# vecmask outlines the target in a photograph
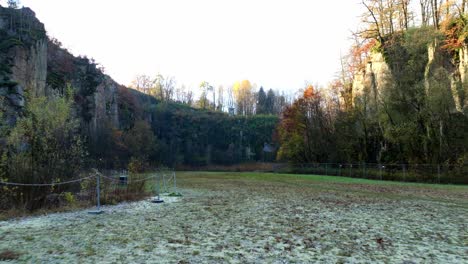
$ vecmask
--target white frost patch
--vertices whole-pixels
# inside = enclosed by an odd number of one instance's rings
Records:
[[[245,263],[308,263],[312,262],[335,263],[468,263],[468,211],[466,207],[453,207],[434,202],[418,200],[400,201],[386,200],[382,201],[360,200],[354,197],[325,192],[312,196],[294,191],[254,192],[240,189],[220,191],[183,190],[184,197],[161,196],[165,203],[155,204],[149,200],[102,207],[104,213],[100,215],[91,215],[85,210],[0,222],[0,251],[13,250],[22,254],[17,262],[44,263],[149,263],[175,263],[182,261],[193,263],[218,263],[222,262]]]

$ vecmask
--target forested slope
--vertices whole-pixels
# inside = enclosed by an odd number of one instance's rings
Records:
[[[338,78],[326,89],[308,87],[300,98],[284,112],[279,128],[280,148],[279,157],[294,163],[326,162],[339,163],[416,164],[442,164],[458,167],[465,167],[468,160],[468,22],[466,11],[466,1],[447,1],[441,6],[437,6],[438,1],[420,1],[424,12],[421,19],[416,17],[418,10],[411,9],[410,1],[367,0],[362,2],[366,9],[362,30],[354,34],[356,44],[351,47],[349,55],[343,58],[341,71]]]
[[[29,8],[16,9],[0,7],[0,56],[1,62],[0,79],[1,138],[4,176],[12,177],[12,167],[18,168],[18,156],[36,161],[23,170],[30,171],[49,166],[51,156],[41,159],[37,154],[46,151],[52,153],[64,148],[77,148],[75,153],[65,153],[57,159],[57,169],[79,156],[81,167],[127,168],[131,160],[138,168],[153,165],[175,166],[179,164],[197,165],[218,164],[229,164],[250,160],[264,159],[262,150],[265,143],[271,143],[278,117],[272,116],[231,116],[225,113],[199,109],[169,101],[161,101],[151,96],[118,84],[103,72],[102,68],[91,59],[74,56],[61,46],[60,42],[47,36],[43,25]],[[57,105],[71,111],[65,116],[58,116]],[[65,120],[71,125],[67,128],[51,120]],[[69,135],[58,140],[53,134]],[[57,106],[51,107],[52,101]],[[42,132],[41,127],[47,128]]]

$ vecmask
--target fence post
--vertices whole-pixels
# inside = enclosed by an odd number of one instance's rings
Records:
[[[339,167],[339,176],[341,176],[341,170],[342,164],[340,164]]]
[[[97,207],[98,208],[94,211],[87,212],[90,214],[99,214],[103,213],[103,212],[100,207],[101,207],[100,200],[100,173],[97,173],[97,182],[96,189]]]
[[[97,209],[99,212],[101,204],[100,203],[100,174],[98,174],[97,181]]]
[[[364,178],[367,178],[366,164],[364,161],[363,165],[364,171]]]
[[[406,169],[405,164],[402,164],[403,176],[403,180],[405,183],[406,179]]]
[[[159,187],[160,183],[158,173],[156,173],[156,189],[157,195],[156,199],[154,199],[150,202],[155,203],[162,203],[165,202],[161,199],[160,198],[160,189]]]
[[[162,175],[163,187],[163,192],[166,192],[167,190],[166,182],[165,178],[165,174],[163,171]]]
[[[325,175],[329,176],[328,175],[328,163],[326,163],[325,166]]]
[[[177,193],[176,179],[176,175],[174,171],[173,170],[173,174],[174,188],[174,193]]]
[[[379,164],[380,176],[380,180],[382,180],[382,173],[383,165]]]
[[[440,184],[441,183],[440,180],[441,175],[440,164],[438,164],[438,183]]]

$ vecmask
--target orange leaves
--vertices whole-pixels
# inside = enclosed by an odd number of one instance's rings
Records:
[[[315,91],[313,86],[312,85],[308,85],[306,89],[304,91],[303,96],[305,99],[309,99],[314,97],[315,95]]]
[[[442,30],[446,37],[445,36],[444,44],[442,48],[450,51],[454,51],[459,49],[463,46],[465,42],[468,37],[467,23],[466,18],[461,17],[461,18],[447,20],[442,23]]]
[[[351,52],[353,57],[356,61],[360,61],[368,57],[372,48],[376,46],[378,43],[376,39],[371,39],[367,41],[364,44],[356,46],[353,47]]]

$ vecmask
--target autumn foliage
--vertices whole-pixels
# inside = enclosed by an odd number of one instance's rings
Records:
[[[278,153],[279,160],[288,160],[297,163],[305,163],[314,161],[325,162],[328,160],[328,150],[331,140],[330,135],[332,135],[331,130],[330,116],[324,111],[323,104],[324,100],[319,92],[315,90],[313,86],[309,85],[304,91],[302,97],[298,98],[293,104],[284,110],[278,129],[278,137],[281,143],[281,146]]]

